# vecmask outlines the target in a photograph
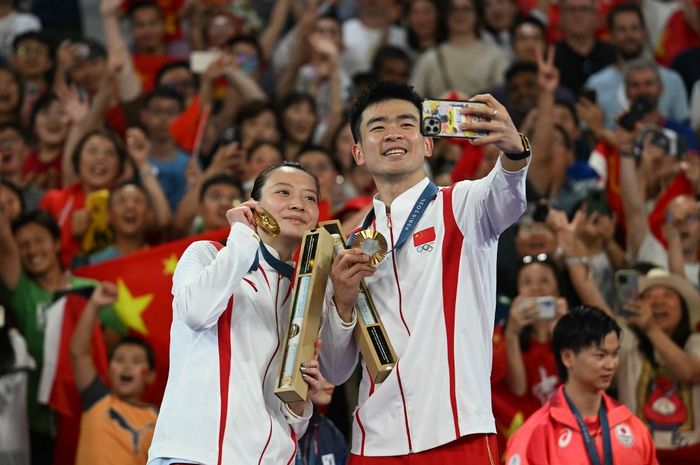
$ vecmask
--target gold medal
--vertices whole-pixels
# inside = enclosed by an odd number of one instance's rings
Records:
[[[383,261],[387,254],[388,248],[387,242],[384,236],[376,230],[362,230],[354,235],[351,246],[354,248],[359,248],[362,252],[370,257],[369,262],[370,266],[375,266]]]
[[[253,215],[256,223],[259,228],[270,236],[275,237],[280,233],[280,229],[279,225],[276,220],[269,211],[261,207],[263,213],[259,213],[257,210],[253,209]]]

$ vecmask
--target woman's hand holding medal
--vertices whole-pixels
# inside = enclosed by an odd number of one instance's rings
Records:
[[[227,211],[226,216],[230,226],[239,221],[245,224],[255,231],[259,228],[270,236],[274,237],[278,235],[280,231],[279,225],[275,219],[268,211],[261,207],[257,201],[250,199],[247,201],[236,205]]]

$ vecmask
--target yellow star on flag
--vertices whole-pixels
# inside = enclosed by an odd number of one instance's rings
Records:
[[[162,260],[163,268],[163,275],[173,275],[178,262],[178,258],[175,254],[171,254],[168,258]]]
[[[132,296],[131,292],[122,279],[118,278],[117,282],[118,290],[118,297],[114,305],[116,311],[122,321],[130,328],[144,335],[148,335],[148,331],[142,319],[142,314],[153,299],[153,294],[147,294],[140,296]]]

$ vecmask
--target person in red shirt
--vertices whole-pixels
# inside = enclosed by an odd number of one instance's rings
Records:
[[[560,297],[556,266],[546,252],[523,257],[516,275],[518,295],[513,301],[509,312],[507,325],[504,333],[508,366],[506,384],[512,394],[516,396],[525,415],[531,414],[550,399],[560,382],[551,348],[552,327],[556,317],[566,311],[567,303],[565,299]],[[554,302],[551,315],[541,315],[536,299],[545,299]]]
[[[528,419],[509,441],[506,453],[506,465],[548,464],[587,465],[613,464],[620,465],[658,465],[654,444],[647,428],[627,407],[617,402],[604,392],[609,386],[617,369],[621,329],[614,319],[598,308],[586,306],[576,308],[561,318],[554,329],[552,344],[560,376],[565,384],[557,390],[552,399]]]
[[[128,155],[121,143],[110,133],[98,130],[89,133],[81,140],[71,156],[71,163],[74,171],[78,176],[78,182],[60,189],[49,190],[41,201],[39,208],[49,211],[59,225],[61,232],[61,256],[63,264],[67,266],[71,263],[72,259],[80,249],[80,241],[88,225],[90,211],[85,208],[85,200],[87,195],[101,189],[110,189],[116,182],[125,166]]]

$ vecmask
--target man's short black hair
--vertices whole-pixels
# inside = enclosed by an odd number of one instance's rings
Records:
[[[343,174],[343,169],[339,162],[329,149],[323,146],[315,144],[308,144],[301,149],[295,157],[295,161],[298,161],[300,157],[307,153],[320,153],[327,158],[335,170],[339,174]]]
[[[561,351],[568,349],[577,354],[590,347],[601,345],[607,335],[614,331],[620,337],[621,329],[615,320],[597,307],[582,305],[571,310],[559,319],[554,329],[552,339],[552,346],[560,378],[563,382],[567,382],[568,374],[567,369],[562,362]]]
[[[55,241],[59,241],[61,237],[60,229],[56,221],[50,213],[44,210],[39,209],[21,214],[12,224],[12,230],[13,234],[23,227],[30,224],[35,224],[47,230]]]
[[[563,107],[567,109],[567,110],[571,115],[577,127],[579,126],[579,119],[577,111],[575,106],[573,102],[567,99],[557,98],[555,101],[555,106],[558,105]]]
[[[156,86],[164,86],[161,82],[163,75],[172,70],[179,69],[186,69],[192,76],[196,84],[197,78],[196,74],[192,73],[189,62],[185,60],[176,60],[163,65],[157,70],[154,81]]]
[[[531,15],[525,15],[523,16],[517,16],[511,28],[511,35],[514,37],[517,29],[521,26],[525,24],[529,24],[539,29],[542,35],[543,40],[546,40],[547,35],[547,31],[546,27],[542,21],[535,17]]]
[[[403,61],[410,70],[412,63],[410,56],[401,48],[389,45],[387,45],[378,49],[372,61],[372,70],[375,74],[379,73],[384,62],[390,59],[399,59]]]
[[[614,29],[615,21],[618,15],[625,13],[632,13],[636,14],[639,19],[641,26],[646,29],[645,20],[641,9],[636,5],[632,3],[625,3],[623,4],[619,4],[614,7],[608,12],[607,21],[607,26],[609,31],[612,31]]]
[[[388,81],[378,81],[357,96],[353,104],[350,114],[350,121],[352,134],[355,142],[359,144],[360,138],[360,127],[362,115],[366,108],[372,105],[389,100],[403,100],[412,103],[416,108],[420,116],[422,100],[421,96],[417,94],[412,86]]]
[[[139,10],[144,9],[150,8],[155,9],[158,11],[161,18],[164,19],[165,17],[164,11],[160,5],[154,1],[150,0],[138,0],[129,2],[129,5],[126,14],[128,18],[133,19],[134,14]]]
[[[7,130],[12,130],[16,132],[20,137],[25,144],[29,143],[29,133],[18,123],[14,121],[8,121],[0,124],[0,132],[3,132]]]
[[[152,372],[155,368],[155,354],[150,344],[143,339],[135,336],[124,336],[112,347],[109,353],[109,361],[111,362],[118,348],[123,346],[130,345],[137,346],[141,348],[145,351],[149,368]]]
[[[251,198],[257,201],[261,201],[262,190],[270,174],[275,170],[286,167],[297,169],[302,171],[309,175],[314,180],[317,193],[320,197],[320,185],[318,179],[311,170],[295,161],[290,161],[286,160],[278,164],[271,165],[260,173],[254,182],[251,194]]]
[[[274,141],[268,140],[255,140],[248,149],[246,153],[246,162],[249,163],[254,155],[259,148],[267,146],[272,148],[278,152],[280,156],[280,160],[284,160],[284,150],[283,146],[279,143]]]
[[[235,119],[235,124],[240,130],[240,126],[247,120],[253,119],[266,112],[272,113],[275,117],[278,129],[279,129],[279,118],[276,107],[268,100],[256,99],[242,105]]]
[[[236,178],[228,174],[223,173],[214,175],[206,179],[202,184],[199,195],[199,201],[201,205],[205,196],[208,190],[212,187],[216,185],[224,184],[232,186],[236,188],[243,194],[244,190],[241,182]]]
[[[505,76],[505,80],[507,84],[517,75],[521,73],[534,73],[536,76],[538,72],[538,66],[536,63],[525,61],[515,61],[506,71]]]
[[[108,201],[108,205],[110,209],[112,208],[115,195],[114,194],[125,187],[132,186],[138,189],[145,197],[149,208],[153,208],[151,198],[147,190],[140,181],[134,177],[134,178],[123,181],[112,187],[110,190]]]
[[[9,180],[5,179],[0,179],[0,184],[8,189],[19,199],[20,207],[20,215],[25,211],[25,202],[22,193],[21,189],[15,184]]]
[[[16,53],[19,46],[22,42],[27,40],[31,40],[42,43],[44,45],[48,48],[48,52],[49,58],[53,58],[54,50],[54,45],[50,38],[44,33],[40,31],[29,31],[18,35],[13,39],[12,44],[12,50]]]
[[[148,107],[153,99],[158,98],[174,100],[177,102],[181,112],[184,108],[184,104],[185,104],[183,96],[175,90],[169,87],[163,86],[157,87],[145,97],[144,102],[144,107]]]

